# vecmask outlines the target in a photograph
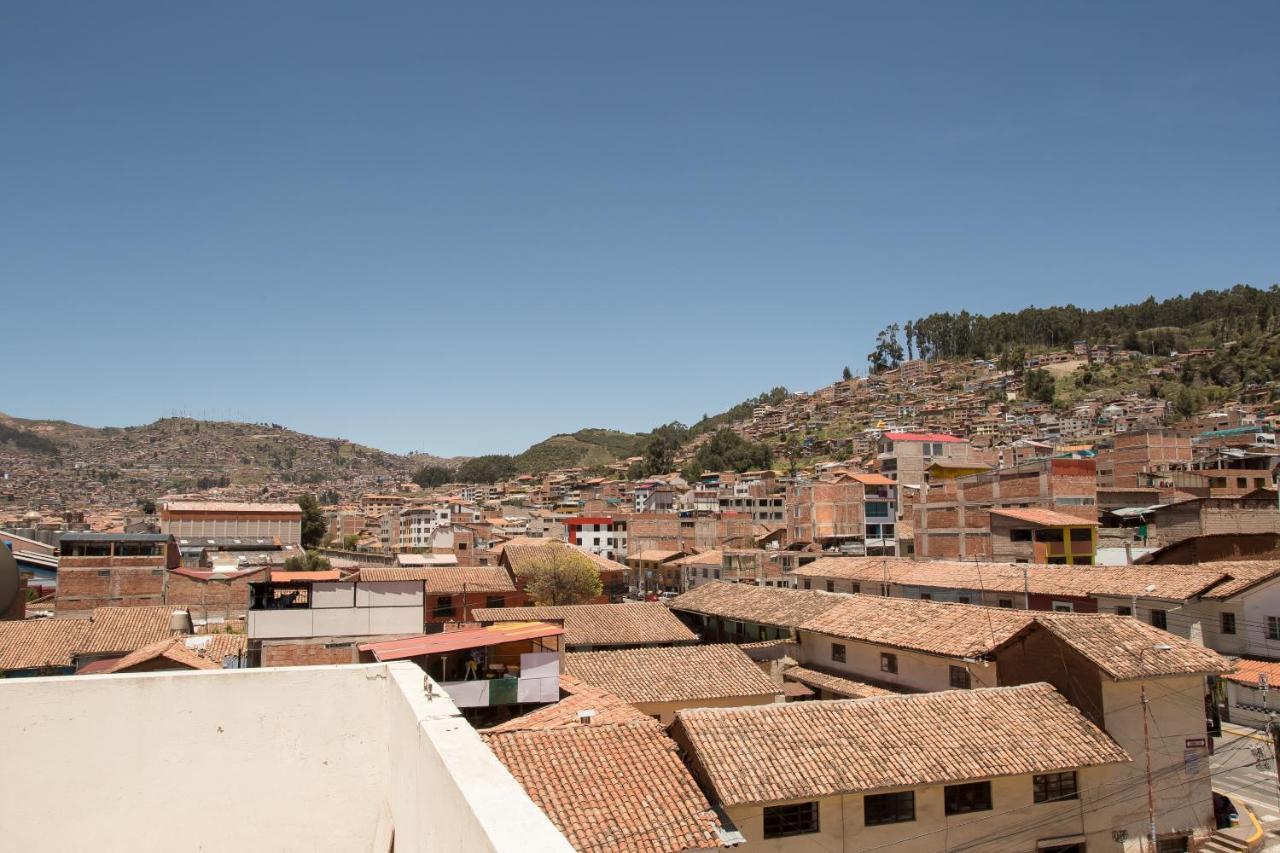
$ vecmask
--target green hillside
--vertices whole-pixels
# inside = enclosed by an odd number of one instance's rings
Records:
[[[561,434],[553,436],[532,446],[514,458],[517,470],[523,473],[537,473],[568,467],[597,468],[641,453],[648,436],[606,429],[586,428],[571,434]]]

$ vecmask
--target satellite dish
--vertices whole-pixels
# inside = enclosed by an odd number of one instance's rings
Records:
[[[20,593],[20,580],[17,563],[7,543],[0,542],[0,615],[8,612]]]

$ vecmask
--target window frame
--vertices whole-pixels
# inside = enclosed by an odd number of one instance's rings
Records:
[[[1222,612],[1220,615],[1220,633],[1224,635],[1236,635],[1236,618],[1234,612]]]
[[[885,652],[880,652],[880,671],[883,673],[898,674],[899,670],[898,665],[898,658],[896,654]]]
[[[948,817],[984,811],[989,811],[993,809],[991,782],[987,780],[978,782],[944,786],[944,816]],[[965,792],[982,792],[985,791],[985,801],[977,800],[978,804],[971,807],[968,803],[956,803],[954,799],[963,796]]]
[[[831,643],[831,648],[830,652],[832,661],[836,662],[847,663],[847,647],[841,643]]]
[[[764,806],[762,812],[762,839],[782,838],[806,834],[815,834],[820,832],[820,809],[817,801],[808,801],[775,806]],[[798,823],[792,815],[811,818],[811,822]],[[798,815],[803,808],[807,815]],[[793,824],[784,828],[778,824]]]
[[[949,665],[949,684],[952,689],[972,689],[972,675],[966,666]]]
[[[1078,777],[1075,770],[1033,775],[1033,801],[1037,804],[1069,801],[1079,799]],[[1069,780],[1069,784],[1063,784]]]
[[[864,826],[879,826],[916,821],[915,794],[913,790],[882,794],[864,795]],[[878,813],[875,819],[872,818],[873,802]],[[907,817],[902,816],[909,813]]]

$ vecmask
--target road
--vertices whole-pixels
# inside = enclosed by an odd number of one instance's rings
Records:
[[[1267,737],[1260,731],[1244,727],[1224,724],[1223,737],[1214,739],[1215,750],[1212,760],[1214,790],[1228,795],[1238,805],[1243,803],[1253,810],[1272,840],[1280,831],[1280,797],[1275,766],[1271,759],[1272,751]],[[1265,759],[1259,764],[1254,763],[1255,755],[1262,755]],[[1273,840],[1264,849],[1275,849]]]

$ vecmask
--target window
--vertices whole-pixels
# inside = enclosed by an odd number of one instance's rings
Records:
[[[454,615],[454,609],[452,601],[452,596],[437,596],[432,612],[433,618],[452,618]]]
[[[1055,612],[1074,612],[1074,607],[1071,602],[1061,601],[1052,601],[1052,610]]]
[[[831,646],[831,660],[838,662],[846,662],[846,645],[833,643]]]
[[[970,604],[970,596],[959,596],[958,599],[959,603],[964,604]]]
[[[767,839],[819,832],[818,802],[808,802],[781,806],[766,806],[763,810],[763,837]]]
[[[1189,849],[1187,836],[1177,836],[1172,838],[1157,839],[1156,853],[1185,853]]]
[[[896,793],[864,796],[864,825],[875,826],[915,820],[914,791],[905,791]]]
[[[889,504],[886,502],[875,501],[865,503],[865,514],[867,518],[889,518]]]
[[[1129,606],[1116,606],[1116,614],[1123,616],[1132,616],[1132,608]]]
[[[1223,634],[1234,635],[1236,631],[1235,615],[1232,613],[1222,613],[1220,621],[1220,632]]]
[[[486,608],[500,608],[505,606],[505,600],[503,596],[486,596]]]
[[[958,666],[950,666],[950,686],[955,689],[970,689],[971,685],[971,677],[970,673],[966,667]]]
[[[1272,616],[1266,616],[1266,638],[1269,640],[1280,640],[1280,617]]]
[[[1078,799],[1076,773],[1072,771],[1033,776],[1034,803],[1040,803]]]
[[[803,587],[806,591],[811,589],[811,581],[808,579],[804,579],[803,583]]]
[[[1074,542],[1092,542],[1092,531],[1088,528],[1070,528],[1070,540]]]
[[[834,581],[828,580],[825,585],[826,585],[826,592],[834,592],[835,588]]]
[[[95,573],[99,577],[110,577],[110,570],[100,570]]]
[[[856,594],[861,592],[860,583],[854,582],[851,586],[851,591]]]
[[[990,781],[976,783],[948,786],[944,789],[945,815],[950,816],[992,809]]]
[[[1010,529],[1009,537],[1011,542],[1028,542],[1032,541],[1032,530],[1023,528]]]
[[[897,654],[885,653],[881,653],[880,658],[880,668],[881,672],[897,674],[898,670]]]
[[[1163,630],[1167,630],[1167,611],[1158,609],[1152,609],[1150,613],[1150,622],[1153,626]]]
[[[998,606],[1002,608],[1013,609],[1013,601],[1010,599],[999,599]]]
[[[758,627],[758,640],[763,641],[767,639],[767,629],[763,624]]]
[[[1241,488],[1243,489],[1248,487],[1248,478],[1244,477],[1237,477],[1237,488]]]

